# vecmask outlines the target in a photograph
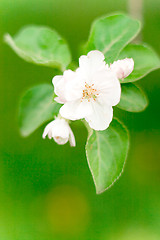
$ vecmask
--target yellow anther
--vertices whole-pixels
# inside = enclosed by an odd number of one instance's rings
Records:
[[[82,99],[87,99],[89,103],[91,98],[94,99],[95,102],[97,95],[100,95],[96,92],[98,91],[94,88],[93,89],[94,84],[90,85],[85,82],[85,89],[83,89],[83,95]]]

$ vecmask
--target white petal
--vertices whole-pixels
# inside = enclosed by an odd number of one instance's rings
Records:
[[[56,126],[52,127],[52,137],[60,137],[65,139],[68,138],[69,140],[69,126],[67,122],[66,123],[65,119],[58,119],[58,117],[55,121],[55,125]]]
[[[53,76],[52,83],[54,86],[55,89],[56,87],[59,82],[63,77],[62,75],[58,75],[54,77]]]
[[[85,117],[87,115],[92,113],[92,107],[91,102],[88,102],[88,100],[83,100],[81,103],[81,100],[76,100],[78,101],[73,101],[65,103],[61,108],[60,111],[61,116],[67,119],[74,120],[80,119]]]
[[[123,79],[127,77],[133,70],[134,66],[134,62],[132,58],[127,58],[125,59],[116,61],[110,66],[111,70],[115,72],[117,74],[117,78],[119,79]]]
[[[83,92],[83,90],[85,83],[84,79],[80,77],[81,76],[76,73],[75,78],[71,81],[67,83],[69,84],[66,84],[65,92],[65,96],[67,101],[74,101],[79,99],[82,98]]]
[[[65,103],[67,100],[67,95],[71,96],[70,95],[70,91],[69,94],[67,89],[71,89],[73,88],[73,84],[72,82],[74,79],[76,75],[76,73],[70,70],[66,70],[66,72],[65,70],[63,76],[55,76],[52,81],[52,82],[54,86],[54,88],[55,94],[59,97],[54,100],[60,103]]]
[[[93,59],[94,59],[95,62],[96,60],[97,64],[99,62],[103,62],[103,61],[105,58],[104,54],[101,52],[97,50],[94,50],[90,51],[87,55],[88,58]]]
[[[60,145],[63,145],[67,143],[68,142],[68,138],[63,138],[58,136],[54,136],[56,137],[53,137],[55,142]]]
[[[65,100],[60,98],[61,97],[55,97],[54,99],[57,103],[64,104]]]
[[[50,133],[50,131],[52,127],[53,125],[54,127],[54,121],[53,121],[48,124],[47,125],[44,130],[42,137],[45,138],[46,137],[48,133]],[[50,135],[51,134],[49,134],[49,135]]]
[[[73,133],[71,129],[70,128],[70,133],[69,138],[70,146],[75,147],[76,145],[75,138]]]
[[[52,137],[52,133],[51,128],[48,133],[48,138],[51,139]]]
[[[87,56],[82,55],[79,59],[79,63],[80,69],[82,73],[88,80],[87,83],[89,83],[88,81],[92,81],[92,77],[96,71],[102,69],[106,67],[106,62],[105,64],[104,58],[105,58],[102,52],[95,50],[90,52],[89,52]]]
[[[98,92],[99,96],[98,94],[97,100],[102,104],[105,104],[110,106],[114,106],[118,104],[120,100],[121,90],[120,82],[119,81],[115,74],[110,70],[104,70],[96,73],[94,77],[93,76],[94,87]]]
[[[95,130],[99,131],[100,130],[104,130],[108,128],[111,121],[112,121],[113,115],[113,111],[112,107],[106,106],[105,107],[102,105],[96,102],[95,102],[92,104],[93,108],[93,113],[85,118],[88,123],[89,123],[90,127],[94,129]]]
[[[56,100],[54,101],[57,101],[59,103],[63,103],[67,100],[65,100],[65,96],[64,89],[65,91],[64,85],[65,87],[65,82],[63,76],[55,76],[52,81],[52,82],[54,86],[54,90],[55,94],[59,97],[54,99]]]

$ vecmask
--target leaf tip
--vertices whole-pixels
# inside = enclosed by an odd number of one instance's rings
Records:
[[[10,34],[6,33],[5,35],[4,33],[3,40],[5,43],[9,43],[11,39],[11,38]]]
[[[25,138],[29,136],[31,134],[28,134],[25,130],[20,127],[19,129],[19,133],[21,137]]]

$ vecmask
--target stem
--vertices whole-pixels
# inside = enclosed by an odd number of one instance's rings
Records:
[[[143,25],[143,0],[128,0],[128,11],[131,16],[136,19],[140,20],[140,21]],[[139,40],[137,41],[141,40],[142,36],[140,33],[136,39],[136,41]]]
[[[84,120],[81,120],[85,126],[88,132],[88,136],[89,138],[92,134],[93,133],[93,129],[91,129],[87,121],[83,119]]]

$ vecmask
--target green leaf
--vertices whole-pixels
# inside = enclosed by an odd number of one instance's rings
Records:
[[[142,78],[146,75],[152,71],[157,69],[160,68],[160,59],[158,56],[149,46],[145,45],[140,45],[130,44],[121,52],[118,58],[120,59],[129,58],[133,58],[134,62],[134,69],[132,73],[126,78],[123,80],[121,80],[121,83],[132,82],[133,82]]]
[[[147,107],[148,103],[148,101],[145,95],[141,89],[134,84],[132,83],[121,84],[121,98],[119,104],[115,107],[117,107],[124,110],[132,112],[138,112],[142,111]]]
[[[28,90],[22,98],[20,105],[19,114],[19,118],[20,130],[21,134],[25,137],[29,135],[33,132],[44,123],[49,120],[53,119],[55,114],[59,112],[58,111],[60,107],[60,105],[55,102],[53,102],[53,92],[54,94],[53,86],[49,84],[43,84],[36,86]]]
[[[112,63],[117,57],[122,49],[134,38],[135,38],[138,33],[140,29],[140,24],[138,21],[131,18],[125,15],[121,14],[119,15],[115,15],[107,17],[104,17],[95,21],[93,24],[88,42],[86,46],[86,52],[97,49],[104,53],[106,60],[107,63]]]
[[[58,68],[58,69],[63,70],[68,66],[71,61],[71,55],[67,44],[66,43],[60,36],[56,31],[49,29],[51,28],[40,26],[36,26],[32,25],[34,26],[27,26],[22,29],[16,36],[12,38],[8,33],[4,37],[5,42],[16,52],[18,56],[29,62],[36,64],[41,65]]]
[[[104,131],[92,131],[89,135],[88,140],[86,146],[86,153],[89,166],[90,170],[92,174],[96,189],[97,194],[98,194],[106,190],[113,185],[113,184],[120,176],[123,170],[128,151],[129,143],[128,131],[118,120],[114,119],[110,125],[109,128]]]

